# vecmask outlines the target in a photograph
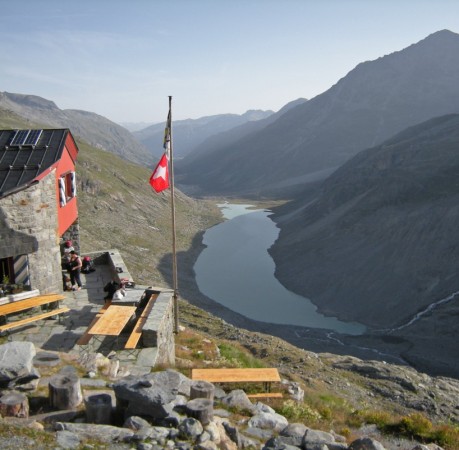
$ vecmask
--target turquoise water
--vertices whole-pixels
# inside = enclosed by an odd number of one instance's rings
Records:
[[[347,334],[362,334],[365,330],[365,326],[354,322],[343,322],[335,318],[322,315],[311,301],[286,289],[274,276],[275,264],[268,251],[277,238],[279,230],[273,221],[268,217],[269,210],[250,210],[251,205],[220,204],[226,221],[206,231],[202,242],[207,246],[197,259],[194,268],[199,289],[205,295],[228,308],[251,319],[272,323],[298,325],[307,327],[328,329]]]

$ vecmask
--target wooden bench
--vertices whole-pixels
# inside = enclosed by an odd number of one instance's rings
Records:
[[[266,393],[248,394],[247,393],[247,397],[256,399],[259,398],[283,398],[283,394],[279,392],[271,393],[273,392],[264,392]]]
[[[147,304],[143,310],[135,325],[133,330],[130,335],[125,345],[125,349],[135,349],[140,339],[142,333],[142,329],[148,317],[159,294],[152,294]]]
[[[33,297],[1,305],[0,306],[0,316],[4,316],[6,320],[8,315],[21,312],[26,311],[32,308],[64,300],[65,296],[58,294],[48,294],[44,295]],[[53,309],[46,312],[27,317],[23,319],[17,320],[0,326],[0,332],[8,331],[15,328],[40,320],[70,311],[69,307],[60,307],[62,308]]]
[[[221,369],[192,369],[192,380],[202,380],[214,383],[245,383],[252,382],[264,384],[265,392],[258,394],[250,394],[249,397],[256,398],[260,397],[271,398],[282,398],[282,393],[271,393],[270,390],[272,382],[280,382],[281,380],[278,370],[275,368],[247,368],[243,369],[239,368],[223,368]]]
[[[80,337],[76,343],[78,344],[76,345],[88,345],[92,337],[88,332],[92,327],[99,319],[102,315],[108,308],[111,304],[111,300],[108,300],[104,305],[98,312],[89,325],[87,329],[84,334]]]

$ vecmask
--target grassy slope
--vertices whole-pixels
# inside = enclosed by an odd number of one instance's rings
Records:
[[[82,253],[103,249],[119,248],[136,282],[143,284],[166,285],[170,280],[171,265],[168,263],[172,247],[170,190],[157,195],[147,182],[152,172],[148,169],[122,160],[107,152],[90,147],[84,143],[78,142],[80,152],[77,163],[77,170],[79,182],[79,192],[78,196]],[[195,234],[219,221],[220,214],[216,207],[209,203],[190,199],[176,190],[176,243],[178,252],[188,250]]]

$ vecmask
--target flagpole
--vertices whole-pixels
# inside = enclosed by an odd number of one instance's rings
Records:
[[[172,124],[172,96],[169,96],[169,122],[168,126],[170,127],[169,131],[170,135],[170,165],[171,195],[171,205],[172,227],[172,258],[173,280],[174,318],[174,331],[177,335],[179,327],[178,291],[177,263],[176,250],[176,231],[175,208],[174,181],[173,154]]]

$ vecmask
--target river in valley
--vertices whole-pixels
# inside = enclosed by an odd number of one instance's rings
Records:
[[[250,209],[252,205],[230,204],[218,204],[227,220],[205,231],[203,242],[206,246],[198,258],[194,266],[196,281],[200,291],[208,297],[230,309],[251,319],[276,324],[296,325],[306,327],[327,329],[342,333],[357,335],[365,331],[365,325],[353,322],[343,322],[335,318],[322,315],[311,301],[286,289],[274,276],[275,264],[268,251],[277,238],[279,230],[275,223],[270,219],[268,210]]]

